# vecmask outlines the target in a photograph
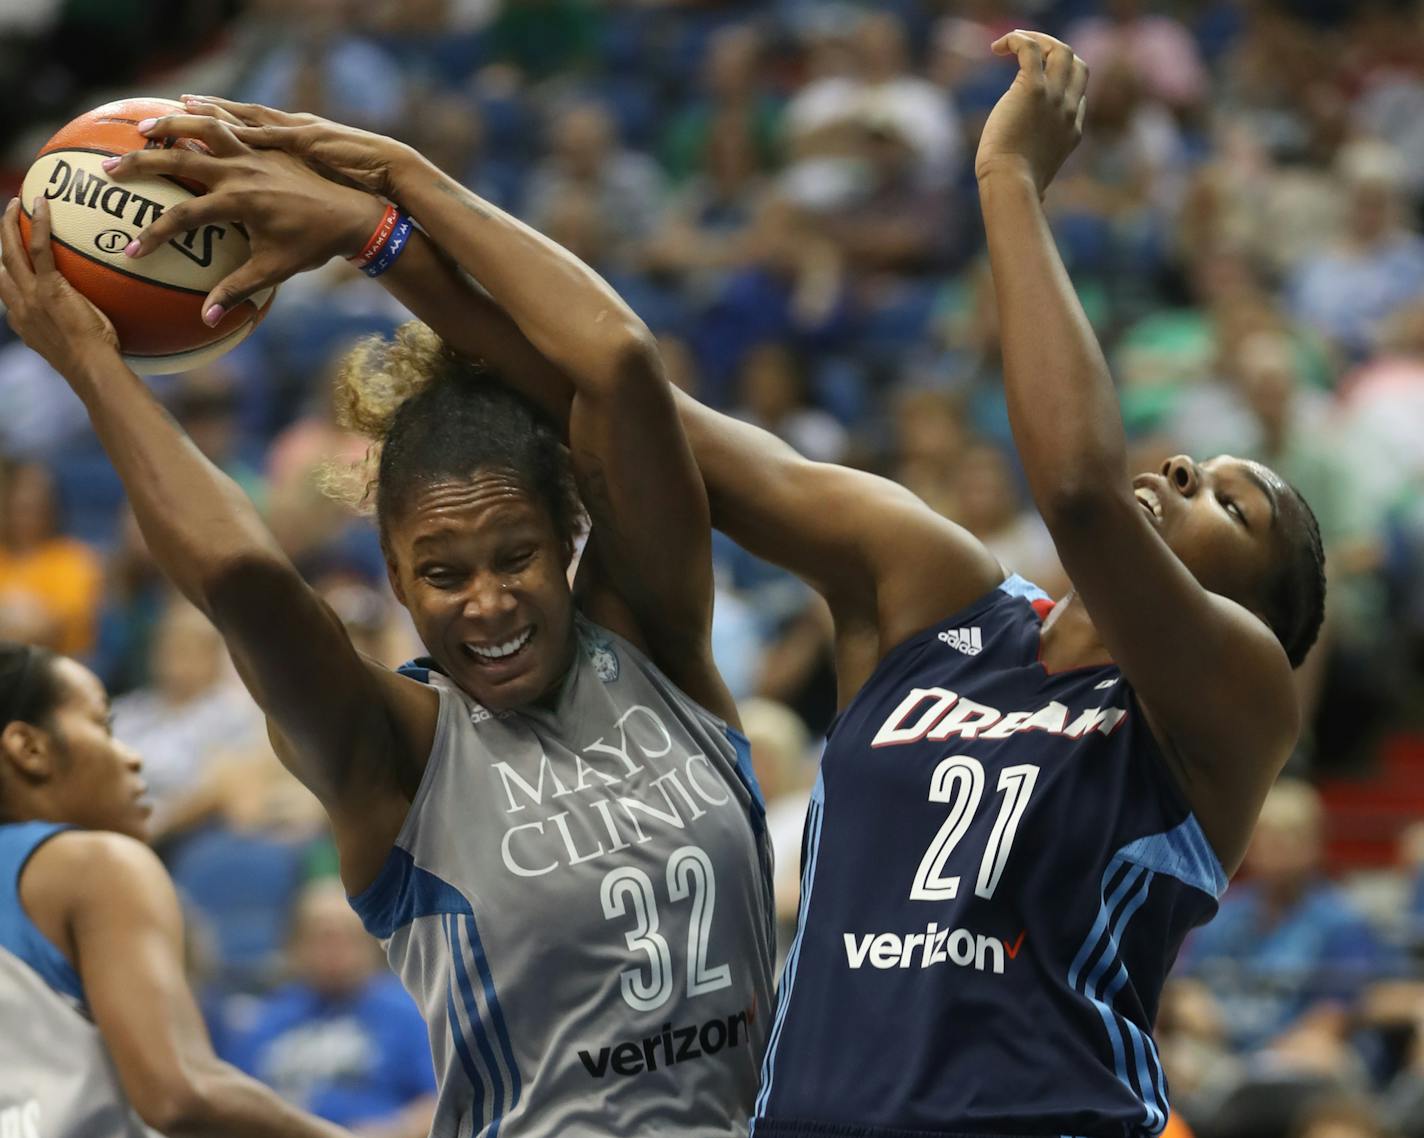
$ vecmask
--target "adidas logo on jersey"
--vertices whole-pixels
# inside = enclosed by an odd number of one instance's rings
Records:
[[[966,655],[973,656],[978,655],[982,650],[982,643],[980,627],[976,627],[952,629],[938,633],[938,639],[952,648]]]

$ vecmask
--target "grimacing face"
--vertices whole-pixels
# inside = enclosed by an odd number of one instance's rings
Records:
[[[534,703],[551,690],[566,674],[573,652],[573,597],[566,575],[571,551],[558,535],[549,511],[510,470],[484,469],[467,478],[438,479],[412,489],[399,515],[387,521],[388,570],[395,593],[409,611],[426,649],[453,681],[480,704],[495,711]]]
[[[151,805],[145,799],[147,788],[141,776],[141,760],[137,752],[112,737],[110,699],[101,681],[89,670],[70,658],[60,657],[53,663],[61,695],[41,742],[51,750],[50,774],[58,800],[59,820],[89,829],[119,832],[146,842]]]
[[[1139,474],[1131,481],[1135,496],[1159,534],[1205,589],[1234,600],[1257,612],[1262,589],[1282,553],[1280,513],[1289,488],[1274,472],[1257,463],[1222,455],[1199,464],[1180,454],[1166,461],[1159,472]]]

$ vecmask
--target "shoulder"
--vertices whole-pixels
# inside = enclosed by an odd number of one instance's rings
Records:
[[[69,874],[73,888],[87,888],[98,878],[103,884],[147,881],[156,875],[166,881],[167,874],[156,854],[144,843],[122,834],[112,832],[69,829],[57,833],[38,850],[32,860],[33,868],[54,875]]]
[[[43,926],[68,925],[73,919],[102,905],[127,907],[135,912],[177,912],[177,898],[172,882],[157,855],[143,843],[125,835],[109,832],[72,829],[58,832],[37,849],[26,867],[22,889],[31,917]]]

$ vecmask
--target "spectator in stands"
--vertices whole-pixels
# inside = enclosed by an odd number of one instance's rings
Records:
[[[102,566],[94,549],[61,533],[53,478],[45,466],[35,461],[0,466],[0,634],[70,655],[83,655],[92,647],[102,584]]]
[[[262,715],[245,691],[238,685],[219,634],[199,610],[174,596],[157,627],[151,650],[149,684],[113,701],[115,736],[145,755],[146,775],[155,804],[153,827],[160,834],[168,828],[166,813],[200,782],[210,761],[219,753],[261,740],[264,734]]]
[[[676,183],[711,171],[714,155],[731,150],[753,172],[770,171],[779,155],[780,102],[768,89],[765,79],[766,50],[761,33],[750,25],[731,25],[714,34],[709,42],[698,96],[681,112],[671,117],[662,135],[660,158]]]
[[[295,905],[286,955],[292,981],[261,1000],[249,1028],[235,1032],[228,1060],[273,1087],[286,1100],[328,1120],[354,1129],[365,1138],[425,1138],[433,1122],[435,1078],[422,1015],[396,978],[385,969],[376,941],[364,930],[336,878],[322,878],[308,885]]]
[[[1035,511],[1029,506],[1005,452],[990,442],[968,444],[955,458],[951,485],[952,519],[978,537],[1008,571],[1018,573],[1052,595],[1059,595],[1068,585],[1048,531]]]
[[[148,683],[153,633],[171,598],[171,587],[156,566],[131,509],[125,504],[118,526],[116,544],[107,552],[103,606],[99,611],[97,641],[94,653],[94,667],[113,697],[119,696]]]
[[[830,414],[809,404],[802,364],[784,342],[771,341],[754,346],[744,358],[738,387],[740,399],[735,413],[741,418],[775,434],[804,455],[816,461],[837,462],[842,461],[847,445],[847,435],[843,426]]]
[[[1302,781],[1283,777],[1267,796],[1245,863],[1245,879],[1230,886],[1216,918],[1189,938],[1183,954],[1182,969],[1203,979],[1218,1000],[1232,1045],[1242,1050],[1271,1047],[1282,1062],[1337,1069],[1351,1060],[1346,1042],[1349,1026],[1345,1014],[1370,982],[1389,972],[1397,963],[1345,894],[1321,877],[1323,808],[1317,791]]]
[[[1323,330],[1351,360],[1359,360],[1375,347],[1381,321],[1424,292],[1424,239],[1410,230],[1402,191],[1403,165],[1398,152],[1382,141],[1360,141],[1341,150],[1336,169],[1348,192],[1346,229],[1336,246],[1303,260],[1289,286],[1288,297],[1296,317]]]
[[[1360,1097],[1328,1096],[1311,1103],[1302,1110],[1291,1132],[1290,1138],[1394,1138],[1394,1134],[1373,1104],[1368,1100]]]
[[[294,0],[269,6],[267,34],[261,36],[264,51],[242,88],[242,99],[333,117],[377,131],[393,129],[407,105],[404,75],[394,60],[362,31],[358,18],[361,6],[353,0]]]
[[[619,239],[647,236],[655,226],[661,214],[665,189],[663,176],[653,158],[623,146],[618,137],[616,123],[606,108],[595,103],[582,101],[567,105],[555,118],[550,131],[550,151],[530,174],[522,215],[542,229],[558,203],[572,197],[583,198]]]
[[[866,10],[850,27],[829,29],[811,46],[819,75],[797,93],[787,108],[786,123],[793,149],[801,158],[842,154],[855,145],[854,136],[868,117],[888,124],[908,144],[924,177],[943,186],[958,172],[962,145],[959,125],[951,98],[944,90],[912,71],[904,22],[897,13],[887,10]]]
[[[1071,23],[1063,35],[1091,68],[1098,69],[1116,58],[1127,61],[1150,96],[1175,110],[1194,110],[1208,93],[1209,77],[1201,58],[1199,47],[1190,30],[1170,15],[1146,11],[1142,0],[1105,0],[1101,14]]]

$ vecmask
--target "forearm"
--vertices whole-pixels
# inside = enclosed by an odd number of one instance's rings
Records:
[[[319,1119],[285,1102],[271,1089],[227,1064],[214,1063],[205,1076],[199,1080],[185,1100],[174,1105],[165,1118],[146,1120],[169,1138],[350,1138],[349,1131]]]
[[[536,349],[509,315],[426,237],[417,233],[396,263],[378,279],[396,299],[433,330],[460,356],[486,363],[506,385],[520,392],[546,411],[562,431],[566,431],[574,389],[568,378]]]
[[[469,273],[518,327],[533,349],[568,379],[579,394],[601,394],[625,372],[629,354],[648,351],[648,331],[639,318],[598,274],[551,240],[468,191],[423,159],[411,157],[394,167],[392,194],[428,233],[437,246]]]
[[[209,612],[212,589],[228,567],[253,558],[285,559],[248,497],[195,447],[142,382],[111,349],[93,352],[69,372],[70,384],[85,406],[96,433],[120,477],[146,541],[158,565],[187,598]]]
[[[1060,258],[1032,179],[1010,167],[986,175],[979,186],[1000,320],[1005,391],[1012,430],[1035,501],[1047,517],[1055,503],[1126,486],[1126,444],[1116,392],[1099,345]]]

